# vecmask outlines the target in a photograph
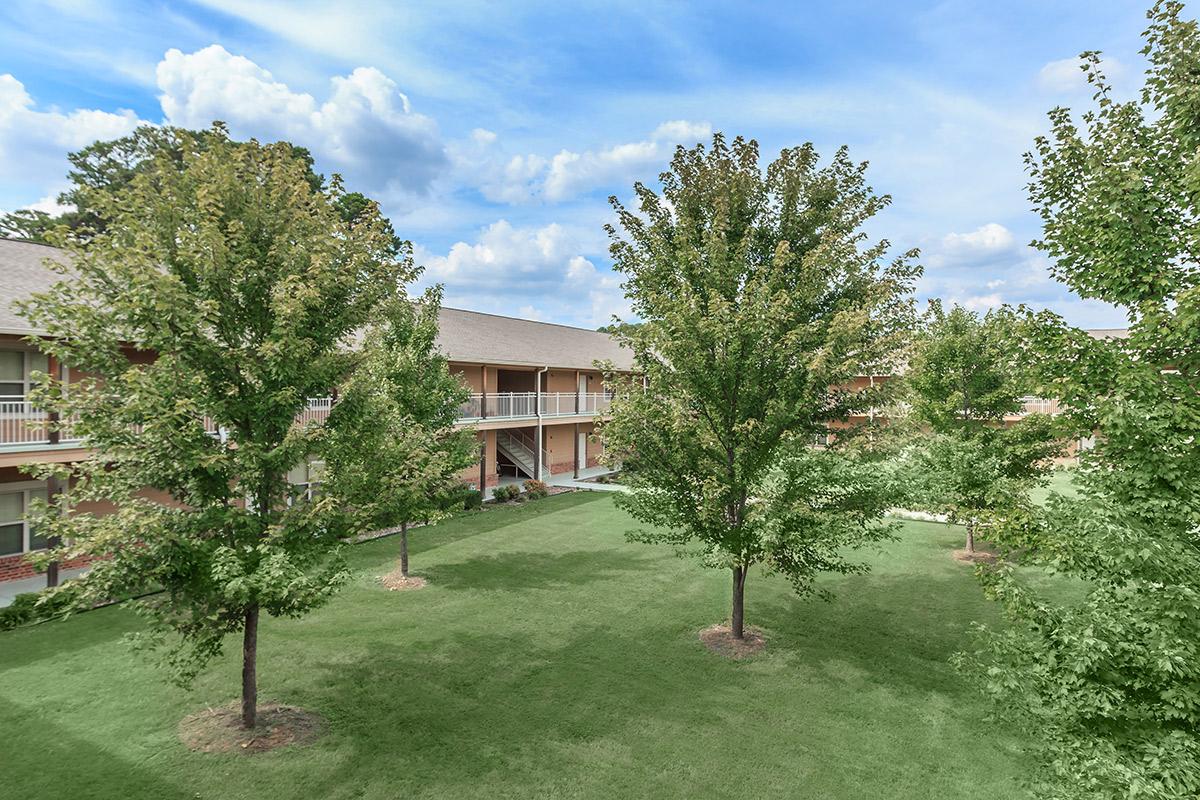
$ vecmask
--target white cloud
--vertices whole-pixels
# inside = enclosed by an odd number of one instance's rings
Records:
[[[481,229],[474,242],[458,241],[443,255],[418,247],[416,260],[427,268],[421,281],[428,283],[440,282],[446,286],[446,303],[503,314],[551,320],[592,327],[608,322],[613,314],[628,316],[629,312],[616,275],[600,268],[581,252],[581,242],[587,237],[574,230],[554,223],[538,228],[515,227],[504,219]]]
[[[477,128],[472,131],[472,140],[479,145],[488,145],[494,142],[497,138],[497,134],[490,130],[482,128]]]
[[[89,109],[82,109],[66,112],[55,109],[39,110],[21,82],[9,73],[0,76],[0,173],[9,181],[27,180],[39,184],[39,193],[45,193],[51,183],[59,185],[67,167],[65,157],[68,152],[79,149],[98,139],[111,139],[127,134],[141,122],[132,110],[119,110],[115,113]]]
[[[227,122],[234,138],[284,139],[309,148],[316,156],[319,169],[341,172],[352,186],[371,193],[390,192],[407,193],[424,192],[448,163],[434,120],[413,111],[408,99],[386,75],[372,67],[359,67],[347,76],[332,78],[330,96],[322,103],[308,93],[296,92],[249,59],[231,54],[219,45],[211,45],[188,55],[176,49],[168,51],[156,70],[159,98],[167,123],[200,129],[219,119]]]
[[[997,223],[988,223],[969,233],[951,233],[946,235],[942,241],[944,249],[952,253],[965,254],[969,253],[990,254],[1007,251],[1012,248],[1014,241],[1012,233],[1005,227]]]
[[[1048,62],[1039,70],[1037,80],[1042,89],[1053,92],[1071,92],[1081,90],[1088,86],[1083,60],[1078,57],[1071,57]],[[1124,72],[1124,66],[1114,58],[1106,58],[1101,61],[1102,70],[1109,79],[1120,78]]]
[[[544,315],[533,306],[528,304],[519,307],[516,316],[525,319],[537,321],[545,321]]]
[[[676,144],[690,145],[710,137],[712,129],[708,123],[678,120],[661,123],[646,139],[593,150],[575,151],[564,149],[549,157],[536,154],[506,156],[493,150],[495,135],[481,137],[478,130],[472,135],[472,146],[459,148],[454,154],[465,179],[477,184],[485,197],[495,202],[516,203],[539,201],[559,202],[602,187],[610,190],[625,189],[633,180],[652,178],[667,162]]]
[[[996,308],[1002,305],[1004,301],[1000,294],[995,293],[984,295],[977,295],[958,298],[951,298],[951,303],[963,306],[971,311],[981,312]]]

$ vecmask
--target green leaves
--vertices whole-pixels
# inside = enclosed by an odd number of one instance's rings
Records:
[[[446,497],[461,484],[461,472],[479,460],[475,431],[455,429],[459,409],[468,392],[459,380],[449,373],[446,359],[436,348],[441,288],[428,289],[419,304],[400,299],[382,306],[377,317],[362,334],[358,366],[341,391],[341,400],[331,413],[329,426],[321,435],[320,450],[326,466],[325,491],[348,511],[342,534],[347,535],[439,517],[446,507]]]
[[[1200,796],[1200,470],[1200,327],[1197,190],[1200,33],[1194,21],[1180,20],[1181,3],[1160,2],[1150,11],[1145,51],[1149,65],[1141,102],[1113,102],[1090,54],[1098,107],[1081,117],[1082,131],[1066,109],[1051,112],[1052,133],[1029,158],[1031,197],[1046,223],[1040,246],[1054,258],[1056,275],[1082,296],[1098,297],[1123,307],[1130,320],[1127,338],[1096,340],[1047,313],[1021,319],[1022,351],[1041,390],[1064,399],[1066,419],[1078,435],[1096,434],[1096,448],[1081,455],[1077,498],[1051,497],[1045,508],[1014,516],[995,531],[1002,546],[1020,554],[1022,567],[1041,567],[1055,577],[1038,579],[1040,570],[1005,568],[983,575],[988,593],[1002,603],[1016,625],[1007,631],[985,631],[977,650],[961,659],[1007,712],[1033,736],[1031,749],[1042,769],[1037,795],[1052,798],[1179,798]]]
[[[241,629],[245,609],[255,606],[272,615],[299,615],[325,601],[345,575],[337,554],[340,509],[331,500],[303,501],[285,479],[339,423],[301,427],[294,422],[310,397],[323,397],[355,368],[347,345],[383,304],[403,302],[403,284],[417,274],[405,249],[398,254],[390,227],[373,204],[364,204],[349,221],[339,210],[340,182],[323,192],[291,144],[234,143],[218,126],[203,134],[168,129],[143,148],[136,141],[112,144],[138,156],[115,180],[109,174],[111,147],[95,145],[101,164],[82,158],[76,189],[100,224],[75,233],[60,228],[52,236],[72,256],[59,284],[26,305],[23,312],[51,336],[37,344],[84,377],[67,388],[51,378],[39,390],[38,402],[63,416],[95,451],[76,467],[68,503],[44,511],[37,523],[66,541],[55,558],[99,557],[81,587],[81,603],[162,588],[163,592],[143,605],[170,665],[184,682],[220,650],[225,634]],[[111,515],[91,513],[115,506]]]
[[[615,334],[633,350],[644,385],[632,381],[613,401],[613,419],[602,427],[608,453],[621,464],[634,491],[617,499],[638,519],[656,529],[630,534],[638,540],[663,540],[681,547],[697,543],[708,563],[741,567],[762,561],[789,575],[802,592],[819,570],[847,568],[836,548],[877,538],[880,497],[863,489],[865,477],[830,453],[815,462],[802,453],[815,435],[886,398],[853,382],[856,376],[888,371],[913,322],[911,288],[919,269],[908,253],[886,264],[886,241],[867,246],[860,226],[888,203],[865,184],[865,164],[854,164],[843,147],[824,167],[811,144],[786,150],[763,171],[756,142],[716,135],[710,148],[680,149],[661,179],[661,194],[638,184],[636,212],[613,199],[621,229],[609,228],[612,255],[640,326],[618,326]],[[623,376],[609,374],[610,385],[622,385]]]

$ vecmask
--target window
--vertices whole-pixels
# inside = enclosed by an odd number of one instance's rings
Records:
[[[317,495],[323,478],[324,462],[319,460],[314,460],[301,463],[288,472],[287,479],[289,483],[301,489],[301,495],[306,499],[311,500]]]
[[[44,484],[28,484],[14,491],[11,486],[0,490],[0,556],[7,556],[47,548],[46,537],[38,536],[25,519],[33,499],[48,500],[48,493]]]
[[[27,398],[30,389],[37,384],[33,379],[33,372],[47,373],[49,369],[48,356],[42,352],[23,350],[0,350],[0,397],[10,400]]]

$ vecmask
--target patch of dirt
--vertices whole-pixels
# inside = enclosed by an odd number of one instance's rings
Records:
[[[732,636],[730,626],[726,624],[717,624],[704,629],[699,632],[699,637],[702,643],[711,651],[727,658],[739,660],[752,656],[763,650],[766,644],[764,633],[761,629],[755,626],[743,626],[744,639],[739,640]]]
[[[381,581],[387,590],[396,591],[407,591],[420,589],[427,586],[427,582],[423,577],[414,576],[404,577],[398,569],[383,576]]]
[[[256,727],[250,730],[242,728],[240,701],[217,708],[211,708],[189,715],[180,722],[178,730],[181,741],[192,751],[212,753],[259,753],[291,745],[306,745],[316,740],[325,729],[325,721],[320,715],[300,708],[276,704],[263,704],[258,707]]]
[[[952,554],[953,558],[960,563],[971,564],[985,564],[992,565],[996,563],[999,557],[997,552],[987,549],[978,548],[972,553],[962,549],[954,550]]]

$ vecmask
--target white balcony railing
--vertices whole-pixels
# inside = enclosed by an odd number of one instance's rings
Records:
[[[0,396],[0,446],[18,446],[46,444],[51,443],[51,420],[49,414],[36,406],[23,396]],[[57,423],[59,443],[73,443],[79,440],[72,434],[70,421]]]
[[[1019,399],[1022,405],[1021,409],[1015,413],[1019,416],[1024,416],[1036,413],[1052,415],[1058,414],[1060,410],[1058,400],[1033,396],[1026,396]]]
[[[518,393],[502,393],[474,394],[461,406],[459,416],[461,420],[532,418],[538,417],[539,395],[532,392]],[[540,394],[540,417],[554,417],[603,414],[607,412],[611,404],[611,397],[603,393],[587,393],[579,395],[568,392],[551,392]]]
[[[0,397],[0,443],[14,445],[47,443],[49,439],[48,416],[45,412],[35,407],[23,397],[17,396]]]
[[[51,444],[51,427],[49,414],[23,397],[17,396],[0,396],[0,448],[21,448],[31,446]],[[327,418],[333,403],[332,397],[320,398],[309,398],[305,409],[296,416],[296,424],[322,423]],[[77,445],[81,438],[74,434],[72,423],[68,420],[58,423],[58,444]],[[220,428],[212,418],[206,416],[201,419],[205,431],[214,436],[220,435]],[[134,426],[134,430],[140,432],[140,426]]]
[[[51,444],[49,415],[21,396],[0,397],[0,449]],[[538,415],[538,394],[530,393],[506,393],[472,394],[460,409],[459,417],[462,422],[473,422],[483,419],[535,419]],[[607,413],[611,404],[611,396],[604,393],[564,393],[541,393],[541,417],[546,418],[582,415],[592,416]],[[334,404],[333,397],[308,398],[306,406],[296,417],[296,424],[323,424]],[[69,421],[59,424],[59,444],[76,444],[80,439],[73,434]],[[205,416],[202,421],[205,431],[214,436],[220,435],[219,427],[212,418]]]

